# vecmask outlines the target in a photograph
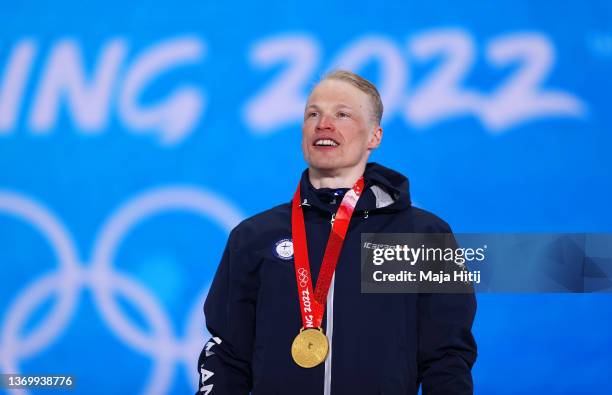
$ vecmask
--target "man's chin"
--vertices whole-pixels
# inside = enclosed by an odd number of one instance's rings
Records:
[[[326,173],[333,172],[341,168],[340,164],[330,161],[326,161],[324,162],[313,162],[309,163],[309,168],[317,172],[322,173]]]

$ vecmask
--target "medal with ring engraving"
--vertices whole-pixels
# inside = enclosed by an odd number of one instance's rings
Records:
[[[317,329],[309,328],[301,331],[296,337],[293,342],[291,350],[292,356],[295,362],[300,366],[304,368],[311,368],[316,366],[323,362],[325,359],[329,349],[328,339],[321,329]]]

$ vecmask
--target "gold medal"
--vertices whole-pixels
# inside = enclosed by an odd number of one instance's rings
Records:
[[[325,360],[329,349],[328,339],[321,329],[315,329],[311,328],[309,329],[301,330],[294,340],[291,349],[292,356],[295,362],[300,366],[304,368],[311,368],[317,366]]]

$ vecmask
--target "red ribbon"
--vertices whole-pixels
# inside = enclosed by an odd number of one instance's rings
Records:
[[[314,292],[313,290],[308,253],[306,232],[303,212],[301,206],[301,196],[299,183],[292,202],[292,235],[294,247],[294,259],[296,280],[303,326],[305,328],[321,328],[327,296],[331,282],[346,235],[351,217],[364,187],[364,181],[362,176],[344,196],[334,218]]]

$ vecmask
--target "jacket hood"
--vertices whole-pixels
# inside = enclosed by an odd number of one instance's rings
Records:
[[[376,163],[367,163],[364,175],[365,187],[366,191],[359,200],[355,211],[367,211],[378,209],[402,210],[411,207],[411,200],[409,190],[409,179],[400,173]],[[308,168],[302,173],[301,182],[301,193],[302,203],[306,206],[315,207],[327,211],[332,212],[336,211],[341,201],[341,197],[348,188],[338,189],[323,188],[315,189],[310,182],[308,176]]]

